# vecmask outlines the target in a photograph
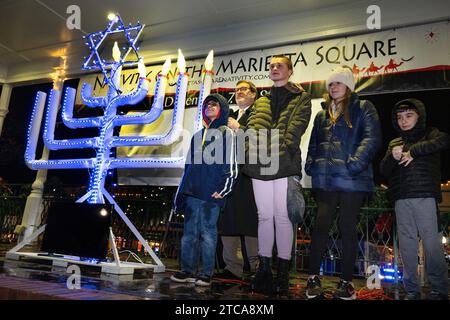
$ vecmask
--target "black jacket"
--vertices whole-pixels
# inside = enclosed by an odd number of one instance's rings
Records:
[[[251,179],[240,172],[237,179],[231,195],[227,201],[223,213],[219,216],[218,227],[218,231],[220,235],[227,236],[238,236],[242,235],[246,236],[257,237],[258,218],[257,213],[257,209],[255,201]],[[240,128],[244,130],[248,120],[252,107],[249,107],[239,120]],[[238,115],[238,111],[230,114],[231,117],[236,119]]]
[[[391,201],[410,198],[424,198],[431,197],[435,198],[440,202],[442,198],[440,184],[440,151],[450,146],[450,139],[448,134],[441,132],[437,129],[432,127],[426,127],[426,113],[424,105],[419,100],[413,99],[408,99],[398,102],[392,112],[392,120],[394,128],[400,133],[400,137],[395,139],[390,142],[386,154],[380,164],[381,173],[387,178],[389,187],[388,194]],[[418,111],[419,117],[416,125],[412,130],[402,131],[398,125],[397,118],[397,110],[399,105],[409,104]],[[409,151],[413,159],[408,166],[399,165],[392,155],[392,147],[403,145],[403,151]]]

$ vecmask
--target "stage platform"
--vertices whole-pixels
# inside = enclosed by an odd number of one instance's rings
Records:
[[[192,284],[176,283],[170,280],[170,276],[176,271],[177,262],[168,260],[164,261],[167,268],[165,273],[156,273],[146,270],[138,270],[132,275],[112,275],[101,273],[97,267],[81,266],[80,289],[68,289],[67,280],[71,275],[66,268],[53,266],[49,260],[31,260],[23,259],[18,261],[0,259],[0,299],[5,300],[23,299],[30,300],[150,300],[258,300],[306,300],[305,287],[307,277],[306,273],[292,273],[290,277],[290,289],[288,294],[283,296],[263,295],[249,292],[248,287],[249,278],[241,280],[230,280],[214,278],[211,287],[202,287]],[[380,290],[367,290],[365,279],[353,279],[359,300],[393,300],[402,298],[402,289],[385,282]],[[324,276],[322,282],[326,293],[324,299],[332,299],[332,291],[336,288],[339,278],[330,276]]]

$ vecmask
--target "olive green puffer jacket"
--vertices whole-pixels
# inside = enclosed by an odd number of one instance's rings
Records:
[[[263,180],[272,180],[295,175],[301,176],[302,160],[301,161],[300,141],[309,123],[311,115],[311,96],[299,86],[289,82],[284,88],[287,95],[282,97],[284,102],[278,110],[278,118],[273,122],[273,111],[276,107],[272,98],[274,93],[277,88],[272,87],[269,94],[256,100],[248,121],[246,135],[249,139],[246,145],[247,156],[246,163],[243,169],[243,173],[253,178]]]

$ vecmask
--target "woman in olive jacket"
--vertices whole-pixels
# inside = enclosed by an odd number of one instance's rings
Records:
[[[300,140],[308,125],[311,114],[311,97],[302,88],[290,82],[289,79],[293,72],[292,62],[285,56],[273,56],[270,65],[270,78],[274,83],[269,94],[258,99],[255,103],[247,125],[246,134],[256,139],[251,138],[248,147],[248,157],[243,173],[251,177],[258,213],[258,247],[260,263],[256,274],[251,284],[251,290],[258,292],[269,292],[273,290],[278,294],[287,293],[289,284],[289,265],[291,257],[293,238],[293,225],[288,214],[288,186],[292,184],[287,180],[296,178],[297,182],[301,177],[301,163]],[[277,265],[277,277],[273,286],[271,266],[272,254],[275,238],[276,238],[278,260]],[[265,156],[271,158],[267,162]]]

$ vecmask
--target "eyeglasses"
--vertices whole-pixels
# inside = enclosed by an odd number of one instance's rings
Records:
[[[245,92],[249,90],[251,88],[247,87],[243,86],[244,87],[239,87],[235,89],[236,94],[238,92]]]

